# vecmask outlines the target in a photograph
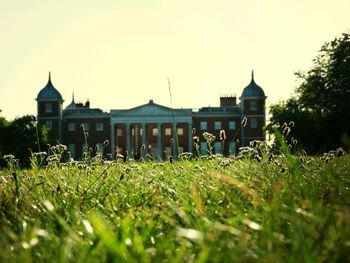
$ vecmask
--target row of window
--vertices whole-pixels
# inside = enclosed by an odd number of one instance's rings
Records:
[[[101,122],[97,122],[95,125],[95,130],[98,131],[103,131],[104,129],[104,124]],[[68,131],[76,131],[76,123],[68,123]],[[90,123],[85,123],[81,124],[83,125],[85,131],[90,131],[91,129]]]
[[[257,118],[252,118],[248,119],[248,124],[250,128],[257,128]],[[101,122],[99,122],[95,124],[95,130],[98,131],[103,131],[104,129],[104,124]],[[229,121],[228,124],[228,129],[231,130],[235,130],[236,128],[236,121]],[[200,130],[206,130],[208,129],[208,125],[207,121],[201,121],[200,124]],[[214,124],[214,129],[217,130],[221,130],[222,128],[222,122],[220,121],[215,121]],[[68,123],[68,131],[76,131],[76,123]],[[48,130],[52,130],[52,121],[48,119],[45,123],[45,124]],[[172,134],[172,128],[165,128],[165,136],[171,136]],[[85,131],[89,131],[92,129],[91,128],[89,123],[85,123],[83,124]],[[183,132],[183,128],[177,128],[177,134],[178,136],[182,136],[184,131]],[[157,137],[158,133],[158,128],[153,128],[152,131],[152,135]],[[123,130],[121,129],[117,129],[117,136],[123,136]],[[140,135],[142,135],[142,129],[140,129]],[[134,132],[134,130],[131,131]]]
[[[72,143],[74,144],[68,144],[68,150],[73,158],[76,157],[76,144]],[[104,148],[104,147],[103,143],[100,143],[96,144],[96,153],[100,153],[103,154]],[[84,152],[88,146],[86,144],[82,144],[81,147],[81,151]]]
[[[98,122],[97,124],[96,122],[95,129],[97,131],[103,131],[104,127],[104,124],[102,122]],[[52,120],[46,120],[45,123],[45,125],[49,131],[52,130],[53,126],[53,124]],[[68,131],[76,131],[76,123],[68,123]],[[83,124],[85,131],[90,131],[90,127],[91,128],[89,123],[85,123]]]
[[[208,122],[206,121],[201,121],[200,124],[200,130],[208,130]],[[221,130],[222,128],[222,121],[215,121],[214,124],[214,129],[217,130]],[[236,128],[236,121],[229,121],[228,124],[228,129],[231,130],[235,130]]]
[[[248,119],[248,124],[250,128],[257,128],[257,118],[252,117]],[[208,122],[206,121],[201,121],[200,124],[200,130],[208,130]],[[217,130],[221,130],[222,128],[222,121],[215,121],[214,124],[214,129]],[[236,128],[236,121],[229,121],[228,124],[228,129],[231,130],[235,130]]]
[[[46,102],[45,105],[45,112],[48,113],[52,113],[52,103],[50,102]],[[253,111],[257,111],[257,101],[250,101],[250,110]]]
[[[172,134],[172,128],[165,128],[164,131],[164,135],[167,136],[171,136]],[[184,133],[184,129],[182,128],[177,128],[177,134],[178,136],[182,136]],[[152,136],[158,136],[158,128],[153,128],[152,131]],[[123,129],[119,128],[117,130],[117,136],[123,136]],[[142,136],[143,130],[141,129],[139,129],[139,135]],[[132,135],[133,137],[135,131],[133,128],[132,131]]]
[[[200,145],[200,151],[201,155],[207,155],[209,150],[207,142],[201,142]],[[222,152],[222,142],[215,142],[214,147],[214,152],[212,153],[221,154]],[[236,145],[234,142],[230,142],[229,145],[229,154],[231,155],[235,155],[236,151]]]

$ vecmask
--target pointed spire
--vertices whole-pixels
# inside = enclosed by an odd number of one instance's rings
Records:
[[[254,70],[252,70],[252,81],[254,81]]]
[[[48,85],[47,83],[48,86],[52,86],[51,77],[51,73],[49,70],[49,74]]]
[[[74,96],[74,90],[72,93],[72,102],[75,103]]]

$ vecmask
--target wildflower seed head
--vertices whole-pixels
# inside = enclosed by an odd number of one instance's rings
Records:
[[[225,130],[221,130],[220,133],[220,140],[222,141],[226,140],[226,135]]]
[[[174,139],[172,137],[170,140],[170,145],[172,146],[174,143]]]
[[[198,136],[194,136],[193,139],[194,144],[195,143],[199,143],[199,141],[200,141]]]
[[[282,131],[283,135],[288,136],[291,131],[290,127],[286,126],[285,127]]]
[[[109,140],[105,140],[103,143],[104,147],[108,147],[109,143]]]
[[[281,128],[282,131],[284,131],[284,129],[288,126],[286,122],[284,122]]]
[[[244,128],[247,124],[247,117],[244,117],[241,123],[241,124]]]
[[[145,150],[146,147],[144,143],[143,145],[142,143],[141,150]]]
[[[203,135],[204,139],[209,143],[212,143],[210,142],[215,141],[215,137],[216,138],[213,134],[206,132],[204,132]]]
[[[192,131],[193,136],[196,132],[196,128],[193,128]]]
[[[255,155],[255,159],[260,163],[261,161],[261,157],[259,155]]]
[[[295,125],[294,121],[290,121],[292,122],[289,122],[289,127],[294,127]]]

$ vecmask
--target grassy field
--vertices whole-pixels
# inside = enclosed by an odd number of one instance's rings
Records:
[[[207,159],[181,160],[170,162],[124,162],[120,160],[109,162],[96,158],[79,162],[61,163],[51,156],[48,167],[40,168],[40,157],[34,160],[34,168],[27,170],[16,169],[15,164],[0,172],[0,262],[7,262],[304,262],[350,262],[350,155],[338,157],[333,153],[320,157],[292,155],[287,152],[274,155],[256,146],[242,149],[240,158],[225,158],[217,155]]]

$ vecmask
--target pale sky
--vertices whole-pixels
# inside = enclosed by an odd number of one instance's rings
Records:
[[[161,105],[170,106],[167,77],[170,78],[174,107],[197,108],[204,106],[219,106],[219,94],[235,94],[239,97],[244,87],[249,84],[253,68],[256,82],[266,91],[268,105],[288,98],[293,92],[296,82],[295,71],[309,69],[322,44],[350,30],[350,0],[214,0],[210,1],[202,0],[133,0],[0,0],[0,103],[1,115],[9,119],[27,114],[36,114],[36,95],[46,84],[50,70],[53,83],[65,99],[64,107],[70,103],[73,91],[77,102],[90,100],[92,107],[98,107],[104,110],[130,108],[147,103],[151,99]]]

